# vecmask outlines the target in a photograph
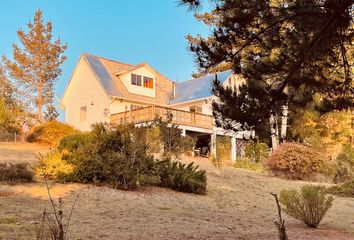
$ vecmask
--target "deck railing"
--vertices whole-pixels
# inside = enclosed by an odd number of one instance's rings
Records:
[[[198,113],[191,112],[169,108],[157,106],[151,106],[143,108],[114,114],[111,115],[110,119],[112,124],[140,123],[151,122],[156,116],[159,117],[165,118],[169,112],[172,114],[172,123],[179,125],[184,125],[197,127],[209,129],[212,129],[213,125],[213,120],[212,116]]]

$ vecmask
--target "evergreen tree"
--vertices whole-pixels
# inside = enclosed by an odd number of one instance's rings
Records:
[[[59,115],[58,111],[56,109],[53,105],[48,105],[46,108],[46,110],[44,114],[44,119],[47,121],[51,121],[56,120]]]
[[[214,83],[213,92],[220,100],[213,103],[213,111],[219,125],[228,128],[240,127],[244,129],[255,129],[259,131],[264,130],[265,125],[276,125],[285,105],[292,111],[301,108],[314,101],[316,97],[320,99],[316,108],[324,112],[336,109],[352,108],[354,104],[354,87],[352,79],[353,62],[354,58],[350,55],[354,52],[352,44],[353,38],[353,0],[268,0],[264,1],[254,0],[210,0],[216,6],[212,11],[202,14],[196,14],[197,19],[202,21],[213,29],[213,33],[206,38],[200,36],[188,37],[191,51],[195,53],[200,72],[206,72],[222,64],[230,64],[235,73],[241,74],[247,83],[238,89],[224,89],[216,79]],[[186,4],[192,9],[200,9],[203,1],[197,0],[181,0],[181,4]],[[234,122],[240,123],[235,126]]]
[[[67,45],[62,45],[60,39],[53,41],[52,28],[52,22],[43,23],[42,12],[41,10],[36,10],[33,21],[27,24],[29,30],[26,32],[20,28],[17,32],[17,34],[24,47],[23,50],[15,44],[13,46],[13,54],[14,62],[3,56],[3,61],[11,77],[16,80],[16,86],[20,91],[25,101],[31,100],[31,104],[37,108],[37,120],[42,123],[43,119],[43,110],[46,105],[51,105],[53,101],[53,90],[55,82],[61,74],[60,65],[67,59],[63,54],[67,47]]]
[[[14,89],[12,84],[8,79],[5,74],[4,70],[2,66],[0,66],[0,100],[2,100],[5,105],[9,106],[14,104],[14,100],[13,95]]]

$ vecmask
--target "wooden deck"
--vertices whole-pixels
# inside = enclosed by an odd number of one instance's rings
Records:
[[[172,113],[172,123],[179,125],[184,125],[202,128],[209,129],[213,129],[213,120],[212,116],[203,114],[174,109],[156,106],[151,106],[143,108],[129,111],[113,114],[110,116],[111,124],[141,123],[151,122],[156,117],[166,117],[167,113]]]

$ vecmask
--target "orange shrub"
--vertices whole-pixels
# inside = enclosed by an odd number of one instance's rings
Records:
[[[27,137],[27,141],[30,142],[36,142],[49,145],[53,147],[54,147],[58,146],[61,139],[66,136],[73,134],[79,133],[79,131],[70,126],[66,124],[55,121],[50,121],[33,127],[29,133]]]
[[[330,163],[328,159],[325,155],[318,151],[310,147],[301,144],[291,143],[284,143],[279,146],[278,149],[273,152],[271,156],[267,159],[266,164],[273,173],[277,176],[284,177],[289,179],[312,180],[317,180],[325,178],[333,174]]]

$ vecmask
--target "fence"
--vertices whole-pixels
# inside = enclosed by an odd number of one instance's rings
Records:
[[[20,134],[14,133],[10,133],[5,131],[4,133],[4,131],[0,131],[0,142],[21,142],[22,140],[22,138]]]
[[[134,123],[142,123],[151,121],[157,116],[164,117],[168,113],[172,113],[172,122],[179,125],[183,125],[199,127],[209,129],[213,129],[213,120],[212,116],[203,114],[174,109],[156,106],[152,106],[143,108],[124,112],[113,114],[111,116],[111,123],[115,124]]]

